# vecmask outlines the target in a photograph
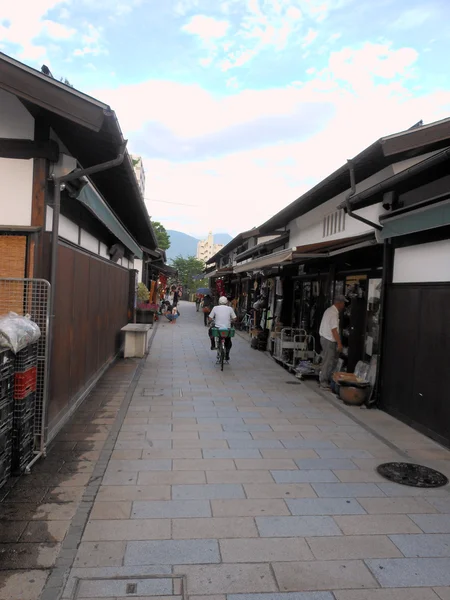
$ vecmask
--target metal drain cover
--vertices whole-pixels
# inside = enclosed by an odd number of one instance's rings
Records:
[[[399,484],[415,487],[426,488],[431,488],[445,486],[448,482],[448,478],[441,473],[431,468],[415,464],[409,463],[392,462],[379,465],[376,470],[382,476],[389,480]]]
[[[185,578],[183,575],[148,575],[120,576],[108,578],[75,578],[74,584],[74,590],[72,596],[73,600],[86,599],[99,600],[113,597],[119,600],[132,600],[134,596],[140,600],[153,600],[160,599],[161,596],[170,597],[171,600],[184,600],[186,587]]]

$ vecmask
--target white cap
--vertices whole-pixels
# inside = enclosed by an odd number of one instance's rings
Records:
[[[227,297],[223,296],[219,298],[219,303],[220,305],[224,305],[228,304],[228,300]]]

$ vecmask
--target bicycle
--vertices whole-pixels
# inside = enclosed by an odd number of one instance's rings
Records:
[[[225,344],[225,339],[234,337],[235,331],[233,328],[225,329],[213,327],[211,331],[214,338],[215,338],[217,350],[217,359],[216,364],[220,364],[221,368],[221,371],[223,371],[225,360],[226,353]]]
[[[240,322],[239,325],[240,330],[247,330],[250,328],[251,322],[251,315],[250,313],[246,313]]]

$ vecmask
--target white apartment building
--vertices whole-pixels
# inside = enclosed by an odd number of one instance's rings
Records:
[[[135,155],[131,155],[131,158],[138,183],[143,197],[145,197],[145,174],[142,157]]]
[[[213,256],[222,248],[223,248],[223,244],[214,244],[214,238],[212,232],[209,232],[207,239],[199,241],[197,247],[197,258],[205,263]]]

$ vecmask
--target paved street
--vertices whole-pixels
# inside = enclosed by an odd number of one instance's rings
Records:
[[[339,408],[332,396],[319,396],[314,385],[299,383],[264,354],[249,348],[248,340],[236,337],[229,364],[221,374],[210,350],[202,315],[192,305],[182,304],[178,324],[159,323],[148,360],[135,372],[135,362],[108,382],[110,410],[117,409],[110,421],[96,426],[106,427],[101,443],[94,436],[97,454],[89,470],[90,482],[75,506],[64,515],[67,533],[58,540],[56,566],[42,593],[42,600],[54,600],[63,589],[63,598],[115,600],[189,596],[194,600],[272,600],[450,600],[450,497],[448,488],[425,490],[388,483],[375,473],[374,466],[389,460],[416,460],[449,473],[450,452],[379,411]],[[0,597],[10,599],[11,578]],[[66,444],[73,440],[73,428],[66,434]],[[104,397],[102,385],[92,398]],[[24,593],[14,598],[32,600]]]

